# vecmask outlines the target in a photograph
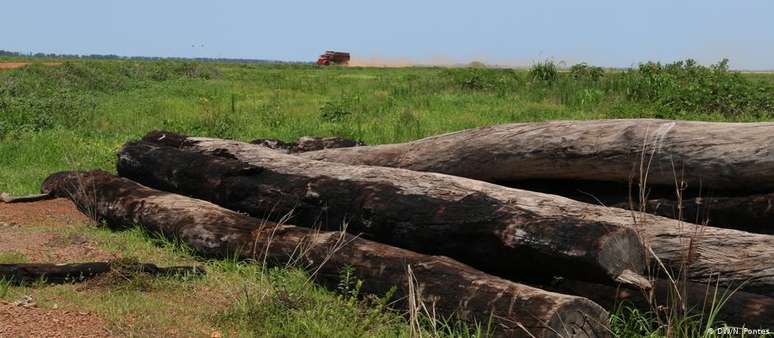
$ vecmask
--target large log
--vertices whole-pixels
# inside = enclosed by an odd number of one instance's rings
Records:
[[[662,217],[587,204],[556,196],[535,193],[441,175],[413,173],[402,170],[300,160],[292,155],[279,154],[258,146],[236,142],[202,138],[187,138],[157,131],[148,135],[146,140],[221,157],[220,161],[141,145],[129,144],[120,152],[119,172],[146,182],[201,197],[232,208],[255,214],[266,214],[269,207],[297,206],[301,213],[327,206],[329,215],[346,214],[351,223],[359,220],[364,231],[418,250],[439,249],[475,265],[485,267],[501,264],[500,269],[524,271],[522,267],[531,266],[536,272],[573,273],[576,266],[537,259],[532,264],[502,249],[519,241],[542,239],[561,242],[545,248],[551,250],[567,250],[576,245],[585,246],[599,239],[600,232],[585,230],[587,226],[596,224],[613,229],[623,225],[639,232],[658,258],[654,264],[659,271],[662,263],[675,275],[684,270],[688,280],[703,284],[720,279],[720,285],[732,289],[743,284],[743,290],[774,296],[774,236],[770,236],[684,223]],[[511,224],[504,226],[498,234],[511,236],[495,241],[480,230],[496,229],[485,223],[500,220],[504,211],[513,215]],[[218,168],[230,158],[240,159],[251,172]],[[435,204],[421,194],[432,194],[449,204]],[[539,236],[523,237],[520,230],[525,228],[536,232]],[[427,224],[427,228],[411,227],[409,222]],[[587,255],[593,249],[584,249],[579,256]],[[396,237],[387,237],[392,232]]]
[[[62,264],[38,263],[0,264],[0,279],[20,284],[41,281],[49,283],[62,283],[79,282],[98,275],[116,271],[126,273],[141,273],[166,276],[189,274],[197,275],[204,274],[205,270],[200,267],[185,266],[161,267],[148,263],[133,263],[117,261],[118,262],[97,262]]]
[[[681,201],[665,198],[649,199],[645,205],[641,206],[637,203],[620,203],[612,206],[627,209],[634,208],[638,210],[644,210],[649,213],[686,221],[720,227],[733,228],[757,233],[774,234],[774,193],[743,196],[719,197],[700,197],[688,198]]]
[[[774,123],[724,123],[639,119],[572,121],[557,121],[500,125],[460,131],[427,138],[408,143],[322,150],[298,154],[304,158],[351,164],[383,166],[442,173],[500,183],[537,179],[558,179],[604,181],[626,183],[633,177],[638,179],[641,172],[647,171],[647,184],[674,186],[677,176],[694,189],[762,191],[774,189]]]
[[[601,307],[583,298],[544,291],[489,275],[445,257],[423,255],[338,232],[320,232],[312,229],[268,222],[225,209],[208,202],[149,188],[127,179],[98,171],[57,173],[49,177],[43,184],[43,191],[71,199],[91,216],[112,226],[139,225],[170,238],[178,238],[201,254],[222,257],[241,257],[283,266],[294,262],[310,270],[319,281],[328,284],[336,284],[343,268],[352,267],[356,276],[364,281],[363,291],[382,295],[395,286],[404,302],[411,288],[406,267],[411,268],[420,300],[435,308],[443,316],[457,315],[459,319],[481,323],[492,321],[496,336],[579,337],[606,337],[611,335],[606,328],[607,314]]]
[[[166,133],[145,138],[156,142],[127,143],[119,153],[118,174],[150,186],[201,198],[231,209],[277,220],[292,212],[296,224],[311,227],[321,225],[327,229],[339,229],[346,222],[348,231],[385,243],[428,254],[446,255],[485,271],[509,278],[525,281],[531,278],[550,278],[557,274],[595,281],[610,282],[615,280],[647,287],[647,281],[639,276],[645,265],[645,251],[635,231],[621,225],[589,219],[587,214],[567,214],[564,199],[525,191],[509,189],[478,181],[444,175],[388,168],[353,166],[307,160],[250,144],[212,139],[186,139]],[[181,144],[184,148],[206,154],[177,149]]]

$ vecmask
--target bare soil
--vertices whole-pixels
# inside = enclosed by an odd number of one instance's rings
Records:
[[[0,301],[0,337],[109,337],[113,336],[105,329],[105,324],[98,316],[85,312],[78,312],[56,309],[42,309],[35,306],[24,306]]]
[[[76,229],[89,223],[89,219],[79,212],[69,200],[62,199],[27,203],[4,204],[0,202],[0,254],[21,254],[27,262],[41,262],[60,263],[111,260],[113,256],[99,249],[84,236],[78,235],[77,231],[59,232],[50,230],[54,227],[68,227]],[[68,311],[63,309],[48,309],[38,308],[33,302],[10,302],[0,300],[0,337],[111,337],[103,320],[93,313]]]

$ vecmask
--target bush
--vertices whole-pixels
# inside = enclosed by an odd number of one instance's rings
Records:
[[[736,72],[729,71],[727,58],[709,67],[699,65],[692,59],[664,65],[651,62],[640,65],[638,69],[629,71],[625,74],[626,93],[631,100],[653,102],[664,111],[676,113],[718,113],[728,116],[737,116],[747,114],[763,117],[774,114],[774,88],[769,84],[749,81]]]
[[[586,63],[579,63],[571,66],[570,70],[570,74],[573,79],[578,80],[584,80],[596,82],[600,80],[604,75],[604,69],[600,67],[595,66],[591,66]]]
[[[551,84],[557,81],[559,77],[558,67],[554,62],[550,60],[545,60],[547,61],[537,63],[530,68],[529,73],[529,78],[533,81],[538,82],[542,82],[546,83]]]

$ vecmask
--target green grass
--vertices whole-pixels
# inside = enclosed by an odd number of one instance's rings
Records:
[[[136,138],[153,129],[167,129],[185,133],[242,139],[263,138],[293,139],[304,135],[341,136],[356,138],[375,144],[407,141],[445,132],[492,124],[559,119],[585,119],[650,117],[728,121],[758,121],[771,119],[774,102],[774,82],[762,80],[774,76],[761,74],[742,75],[725,70],[683,64],[678,66],[650,64],[628,72],[609,72],[599,75],[595,67],[577,67],[571,72],[552,73],[548,61],[529,72],[504,69],[466,68],[411,68],[387,69],[320,67],[300,65],[199,64],[179,62],[72,61],[58,67],[36,66],[0,72],[0,190],[15,193],[37,192],[40,181],[53,171],[80,168],[113,170],[115,150],[128,140]]]
[[[351,137],[373,144],[402,142],[450,131],[494,124],[562,119],[653,118],[723,121],[768,121],[774,114],[774,74],[740,74],[727,70],[724,62],[704,68],[689,61],[667,65],[648,63],[629,71],[607,71],[589,65],[578,65],[565,72],[548,60],[528,70],[473,68],[350,68],[291,65],[218,64],[171,61],[152,62],[94,61],[70,61],[54,68],[40,65],[0,72],[0,191],[18,194],[37,193],[41,181],[54,170],[95,169],[114,171],[115,151],[127,140],[136,139],[155,128],[191,134],[241,139],[272,138],[291,140],[304,135]],[[59,302],[101,314],[117,334],[140,336],[161,332],[171,335],[208,335],[212,329],[234,336],[262,336],[283,333],[287,336],[407,336],[410,328],[405,318],[387,309],[377,299],[366,302],[307,284],[307,278],[301,271],[269,269],[228,260],[203,261],[179,244],[159,240],[136,229],[117,233],[92,228],[88,234],[107,250],[117,255],[160,264],[184,264],[201,261],[210,272],[205,278],[189,280],[163,279],[85,290],[74,284],[49,287],[14,287],[0,280],[0,297],[8,299],[32,292],[47,307]],[[615,332],[624,336],[665,336],[666,328],[647,314],[623,309],[613,315]],[[482,328],[459,328],[453,323],[437,329],[440,336],[481,335]],[[689,317],[680,325],[690,335],[703,326],[702,320]],[[7,252],[0,261],[25,260]]]

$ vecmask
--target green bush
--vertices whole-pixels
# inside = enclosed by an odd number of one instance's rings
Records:
[[[570,74],[573,79],[578,80],[584,80],[591,81],[595,82],[600,80],[605,74],[605,72],[603,68],[595,66],[591,66],[585,63],[579,63],[571,66],[570,70]]]
[[[559,74],[557,65],[551,60],[545,60],[547,61],[537,63],[532,66],[529,71],[529,77],[532,81],[537,82],[542,82],[552,84],[559,79]]]
[[[761,82],[753,82],[746,79],[738,72],[729,71],[727,59],[708,67],[699,65],[692,59],[664,65],[651,62],[640,65],[638,69],[628,71],[624,75],[625,90],[628,97],[635,101],[646,101],[655,103],[661,110],[674,113],[717,113],[728,116],[750,115],[761,117],[771,116],[774,111],[774,86]]]

